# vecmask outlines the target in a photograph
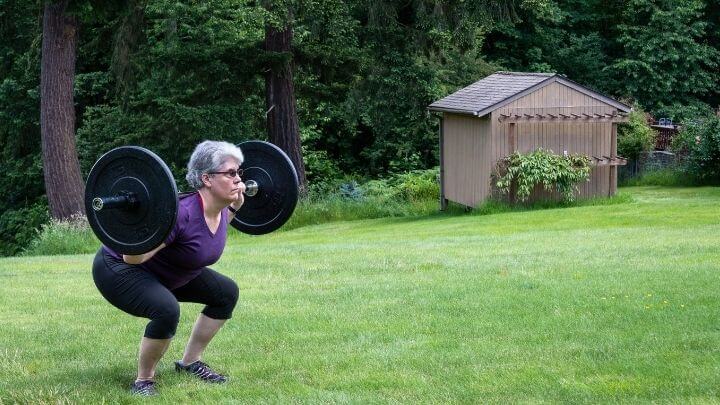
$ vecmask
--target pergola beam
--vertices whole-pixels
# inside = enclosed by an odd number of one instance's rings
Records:
[[[601,157],[594,156],[590,156],[591,161],[591,165],[596,166],[623,166],[627,164],[627,159],[621,156],[599,156]]]
[[[596,113],[592,114],[588,114],[584,113],[580,115],[572,113],[568,115],[561,113],[556,115],[548,113],[544,114],[499,114],[498,121],[502,123],[534,123],[557,122],[578,122],[582,123],[595,122],[609,122],[613,123],[628,122],[629,118],[626,113],[600,114]]]

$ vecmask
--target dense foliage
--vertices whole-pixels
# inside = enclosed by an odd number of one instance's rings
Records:
[[[72,9],[79,17],[80,30],[75,89],[78,151],[83,174],[104,151],[121,144],[138,144],[156,151],[171,167],[177,179],[183,178],[185,161],[195,143],[206,138],[238,141],[265,137],[264,68],[276,58],[292,59],[299,117],[309,183],[329,182],[347,175],[368,179],[434,167],[438,164],[437,119],[426,111],[427,104],[496,70],[559,72],[578,82],[676,120],[715,108],[720,101],[717,71],[720,42],[720,4],[707,0],[676,2],[665,0],[597,0],[433,1],[301,0],[276,2],[293,12],[271,14],[254,0],[171,1],[167,0],[134,0],[123,2],[74,0]],[[0,192],[0,255],[15,254],[33,238],[38,227],[48,220],[40,155],[39,92],[42,1],[0,0],[0,170],[4,176]],[[290,16],[295,38],[291,54],[273,55],[261,51],[265,25]]]
[[[541,148],[526,154],[516,152],[498,162],[498,173],[496,185],[502,193],[509,194],[512,199],[516,197],[521,201],[526,201],[537,187],[540,186],[547,191],[556,191],[561,195],[563,200],[569,202],[575,200],[575,193],[578,188],[578,184],[589,179],[590,169],[588,157],[580,154],[558,155]]]
[[[643,112],[635,110],[629,116],[628,122],[618,126],[617,141],[617,154],[628,159],[637,160],[641,153],[653,149],[656,133],[649,125]]]
[[[708,116],[696,120],[687,122],[673,146],[682,157],[680,169],[691,181],[702,184],[720,185],[720,116]]]

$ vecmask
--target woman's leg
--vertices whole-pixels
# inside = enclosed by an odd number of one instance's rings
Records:
[[[173,293],[161,284],[154,275],[135,265],[130,265],[101,251],[96,256],[93,265],[93,277],[96,285],[103,296],[113,305],[129,314],[150,319],[141,342],[139,351],[137,380],[148,380],[153,378],[157,364],[167,349],[171,339],[174,335],[179,321],[179,304]]]
[[[138,372],[136,381],[147,380],[152,380],[154,379],[156,367],[162,357],[170,345],[171,339],[155,339],[143,337],[140,344],[138,366]]]
[[[182,364],[188,365],[200,359],[208,344],[227,320],[231,318],[233,310],[238,300],[239,291],[235,282],[229,278],[209,268],[205,268],[200,275],[185,285],[173,291],[178,301],[207,304],[196,321],[182,359]]]
[[[201,313],[198,317],[195,323],[190,337],[184,352],[182,363],[186,365],[194,362],[200,360],[201,356],[208,344],[226,321],[225,319],[213,319]]]

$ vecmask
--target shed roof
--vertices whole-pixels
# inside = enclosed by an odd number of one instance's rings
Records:
[[[483,116],[490,112],[551,83],[558,82],[612,106],[621,111],[630,112],[632,108],[624,104],[572,81],[563,76],[553,73],[498,72],[496,72],[431,104],[428,109],[432,111],[445,112]]]

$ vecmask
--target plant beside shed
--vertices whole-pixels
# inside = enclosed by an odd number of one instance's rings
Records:
[[[516,197],[523,202],[528,200],[534,190],[540,187],[548,193],[557,192],[566,203],[575,200],[575,194],[578,190],[578,184],[588,181],[591,169],[590,160],[587,156],[579,154],[567,155],[557,155],[541,148],[527,154],[514,153],[502,159],[498,164],[497,180],[495,184],[499,191],[509,196],[512,203]]]

